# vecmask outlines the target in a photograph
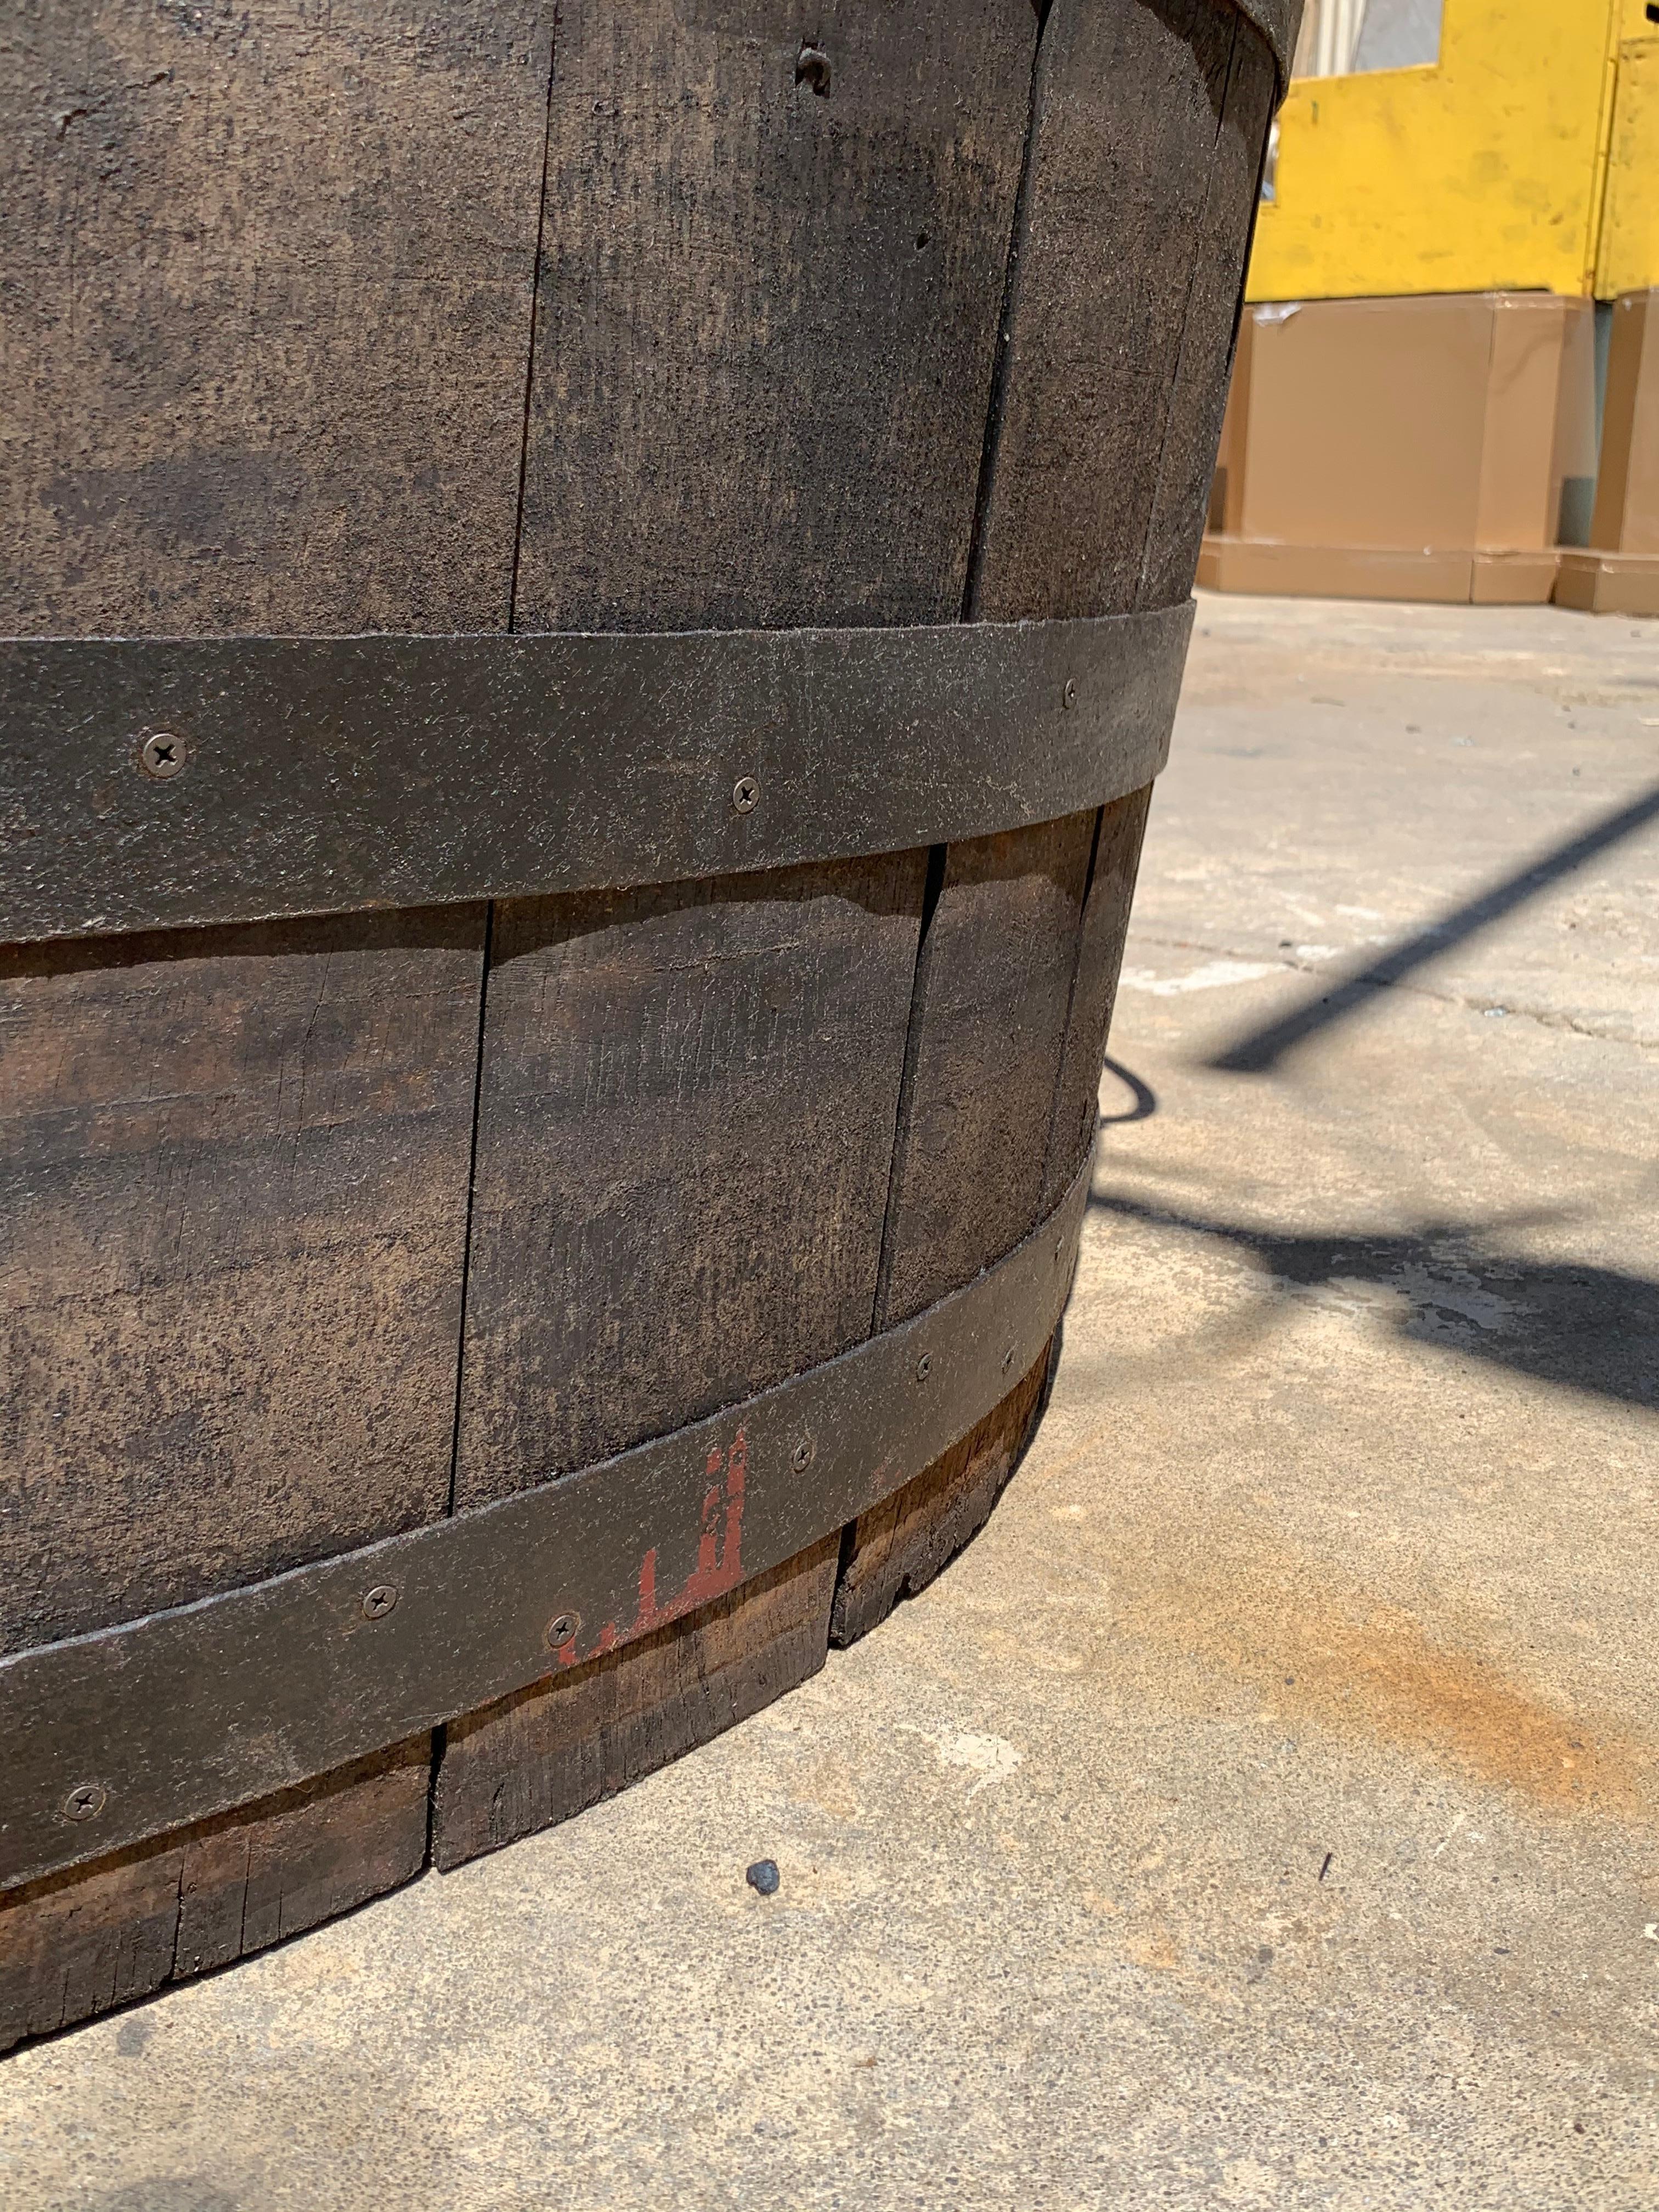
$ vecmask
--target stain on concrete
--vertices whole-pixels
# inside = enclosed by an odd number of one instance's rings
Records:
[[[1207,1663],[1258,1689],[1272,1714],[1405,1750],[1522,1796],[1550,1814],[1593,1814],[1645,1823],[1654,1814],[1654,1745],[1613,1717],[1572,1711],[1508,1674],[1500,1662],[1443,1637],[1407,1610],[1332,1586],[1312,1559],[1250,1542],[1229,1547],[1211,1530],[1203,1563],[1172,1571],[1166,1562],[1141,1575],[1121,1569],[1116,1586],[1133,1593],[1120,1613],[1120,1629]]]

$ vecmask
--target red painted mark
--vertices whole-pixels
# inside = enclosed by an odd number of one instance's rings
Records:
[[[705,1492],[695,1578],[700,1586],[707,1583],[717,1571],[717,1546],[722,1487],[717,1485]]]
[[[705,1470],[711,1480],[702,1501],[696,1566],[678,1592],[659,1605],[656,1588],[658,1551],[654,1546],[641,1559],[637,1611],[633,1623],[620,1634],[614,1621],[606,1623],[597,1639],[580,1657],[584,1660],[611,1650],[731,1592],[744,1581],[741,1546],[747,1455],[746,1432],[740,1428],[724,1452],[718,1446],[710,1451]],[[561,1668],[580,1663],[574,1641],[560,1648],[554,1656]]]
[[[678,1611],[684,1612],[729,1592],[742,1582],[741,1533],[746,1469],[746,1432],[739,1428],[725,1456],[725,1482],[711,1489],[705,1497],[697,1567],[685,1587]],[[708,1472],[714,1474],[719,1465],[719,1454],[711,1454]],[[725,1509],[723,1530],[718,1528],[722,1502]]]

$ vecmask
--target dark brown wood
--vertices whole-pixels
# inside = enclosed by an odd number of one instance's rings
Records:
[[[321,12],[253,0],[234,9],[86,3],[7,8],[0,30],[0,510],[8,517],[8,557],[0,566],[0,631],[55,635],[501,628],[507,620],[553,5],[550,0],[449,0],[414,23],[368,0],[335,0]]]
[[[895,1158],[878,1326],[904,1318],[965,1281],[1024,1237],[1041,1212],[1047,1139],[1073,981],[1078,927],[1095,820],[1093,812],[1039,828],[951,847],[917,970],[905,1103]],[[1031,1139],[1040,1130],[1044,1158],[1036,1157]]]
[[[965,607],[978,620],[1035,618],[1115,611],[1182,598],[1190,587],[1220,416],[1274,70],[1267,44],[1237,15],[1204,0],[1053,0],[1035,70],[1031,118]],[[903,1313],[1011,1247],[1076,1165],[1089,1141],[1146,809],[1144,793],[1070,823],[950,851],[921,959],[884,1267],[885,1310]],[[883,1576],[926,1573],[933,1540],[919,1510],[903,1537],[884,1535]],[[849,1578],[865,1575],[861,1523],[845,1565]],[[1044,1167],[1036,1170],[1030,1146],[1041,1127]]]
[[[819,1669],[825,1659],[839,1550],[836,1536],[624,1651],[594,1660],[562,1680],[555,1693],[526,1691],[450,1727],[434,1804],[434,1858],[445,1869],[574,1814],[731,1728]]]
[[[0,2051],[27,2036],[46,2034],[153,1993],[171,1981],[231,1963],[412,1878],[423,1866],[431,1747],[426,1735],[276,1797],[0,1898]]]
[[[653,0],[623,40],[596,13],[562,23],[550,124],[547,209],[520,562],[524,626],[707,627],[951,619],[961,602],[1029,95],[1036,20],[1025,0],[965,15],[948,0],[878,11],[840,0],[809,27],[832,72],[827,97],[797,76],[803,23],[775,0],[750,0],[718,18]],[[871,1332],[927,858],[926,854],[594,900],[503,905],[491,953],[456,1497],[465,1505],[666,1429],[858,1341]],[[483,1845],[472,1806],[501,1796],[556,1820],[575,1799],[514,1778],[590,1710],[565,1680],[514,1705],[512,1725],[451,1733],[434,1802],[434,1853],[447,1864]],[[627,1651],[606,1664],[611,1767],[632,1778],[715,1723],[720,1701],[682,1704],[659,1656]],[[796,1597],[736,1612],[724,1629],[724,1664],[775,1695],[821,1658],[833,1575],[809,1562]],[[445,1778],[465,1743],[465,1789]]]
[[[410,35],[363,0],[309,15],[258,1],[234,13],[94,4],[10,12],[0,39],[0,501],[14,532],[0,576],[0,628],[42,634],[500,628],[508,613],[552,11],[524,0],[459,0]],[[116,942],[0,958],[6,1196],[0,1280],[11,1334],[1,1545],[6,1638],[33,1642],[220,1589],[445,1511],[448,1490],[484,916],[467,908]],[[424,1741],[394,1761],[318,1786],[319,1811],[249,1812],[200,1841],[172,1839],[51,1894],[14,1894],[0,1913],[9,2036],[59,2024],[346,1907],[420,1865],[429,1753]]]
[[[551,108],[544,240],[520,576],[520,627],[710,628],[951,620],[960,610],[1008,241],[1026,122],[1036,17],[1029,0],[907,0],[902,7],[829,0],[805,16],[788,0],[734,0],[718,9],[640,0],[622,16],[586,6],[562,13]],[[829,58],[827,94],[797,73],[806,37]]]
[[[1168,605],[1190,592],[1207,508],[1243,299],[1243,280],[1258,204],[1258,179],[1275,96],[1276,73],[1272,54],[1246,24],[1240,24],[1234,40],[1207,185],[1197,225],[1194,259],[1158,467],[1158,478],[1135,604],[1140,606]]]
[[[830,1616],[830,1642],[848,1645],[878,1625],[901,1601],[925,1589],[982,1527],[1030,1439],[1044,1402],[1053,1352],[1052,1345],[1003,1402],[934,1465],[855,1523],[848,1547]]]
[[[0,1413],[9,1477],[0,1522],[0,1648],[16,1649],[185,1602],[441,1515],[447,1508],[483,915],[467,908],[0,952],[0,1310],[8,1384]]]
[[[967,605],[975,618],[995,620],[1109,611],[1139,604],[1153,541],[1162,530],[1191,548],[1151,563],[1178,597],[1188,590],[1198,540],[1179,494],[1203,424],[1190,422],[1205,374],[1225,374],[1212,343],[1215,250],[1200,273],[1199,217],[1242,198],[1231,141],[1218,131],[1239,42],[1271,71],[1266,46],[1232,10],[1193,0],[1053,0],[1035,73],[1032,114]],[[1097,1083],[1118,953],[1102,922],[1121,913],[1115,826],[1106,836],[1109,865],[1086,927],[1083,902],[1097,820],[1085,817],[950,854],[919,977],[920,1041],[901,1114],[907,1141],[921,1148],[933,1189],[968,1193],[984,1243],[959,1244],[950,1264],[984,1265],[1028,1231],[1055,1175],[1070,1171],[1052,1135],[1057,1101],[1068,1133],[1081,1121],[1077,1099]],[[902,1310],[907,1283],[933,1268],[945,1206],[911,1204],[908,1187],[917,1168],[902,1147],[886,1265]],[[1044,1171],[1010,1164],[1007,1131],[1015,1121],[1026,1134],[1043,1126]],[[1006,1000],[974,1018],[986,975],[1006,977]],[[1025,1025],[1018,1054],[1006,1052],[1007,1025],[1018,1004]],[[1226,328],[1230,332],[1243,274],[1236,238]],[[1165,470],[1170,422],[1177,422],[1178,463]],[[929,1057],[935,1027],[949,1043]]]
[[[1075,975],[1048,1142],[1042,1206],[1051,1206],[1089,1150],[1097,1125],[1100,1083],[1151,794],[1150,787],[1101,810],[1078,941]]]
[[[775,0],[562,10],[538,0],[460,0],[410,35],[361,0],[311,16],[258,0],[233,16],[97,1],[0,25],[0,501],[15,526],[0,628],[32,634],[816,625],[1089,615],[1179,601],[1195,558],[1273,77],[1266,43],[1224,0],[1053,0],[1041,41],[1031,0],[833,0],[807,25]],[[812,1364],[965,1281],[1029,1231],[1086,1147],[1146,804],[1142,792],[1105,809],[949,848],[690,884],[0,953],[0,1107],[11,1191],[0,1218],[0,1286],[12,1332],[0,1525],[0,1639],[28,1644],[221,1588],[538,1483]],[[756,1710],[933,1575],[988,1512],[1041,1406],[1043,1368],[884,1510],[672,1628],[450,1727],[428,1805],[428,1740],[0,1901],[0,2040],[45,2031],[256,1948],[404,1878],[562,1818]]]
[[[906,854],[866,866],[805,869],[583,899],[504,902],[496,911],[479,1118],[456,1503],[462,1510],[681,1426],[861,1341],[870,1330],[925,855]]]
[[[1054,0],[1042,37],[997,417],[993,428],[970,611],[984,620],[1101,613],[1139,605],[1198,258],[1198,234],[1217,158],[1218,125],[1237,40],[1267,51],[1231,9],[1206,0]]]
[[[565,1477],[198,1604],[0,1659],[0,1702],[15,1739],[0,1776],[0,1875],[14,1887],[263,1796],[616,1651],[788,1561],[923,1472],[999,1402],[1060,1325],[1087,1207],[1091,1158],[1046,1217],[1007,1258],[922,1313],[741,1402]]]

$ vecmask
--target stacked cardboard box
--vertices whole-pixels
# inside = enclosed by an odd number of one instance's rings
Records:
[[[1562,517],[1587,516],[1595,471],[1593,328],[1589,303],[1541,293],[1491,293],[1264,304],[1245,309],[1198,580],[1221,590],[1432,600],[1528,603],[1548,600],[1555,583]]]
[[[1563,552],[1556,592],[1559,604],[1595,612],[1659,615],[1659,291],[1650,289],[1624,295],[1613,305],[1610,331],[1600,469],[1587,550]]]

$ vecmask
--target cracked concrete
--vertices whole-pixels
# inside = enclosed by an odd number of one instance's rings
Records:
[[[1205,600],[1172,766],[1158,798],[1103,1101],[1103,1154],[1052,1410],[987,1532],[931,1590],[780,1706],[575,1824],[380,1902],[238,1969],[16,2056],[0,2068],[0,2200],[22,2212],[324,2212],[373,2200],[420,2212],[617,2208],[1404,2208],[1644,2212],[1659,2198],[1659,1678],[1650,1565],[1659,1532],[1659,904],[1658,629],[1556,613]],[[1627,824],[1565,870],[1553,860],[1623,814]],[[772,1899],[743,1881],[761,1855],[782,1870]]]

